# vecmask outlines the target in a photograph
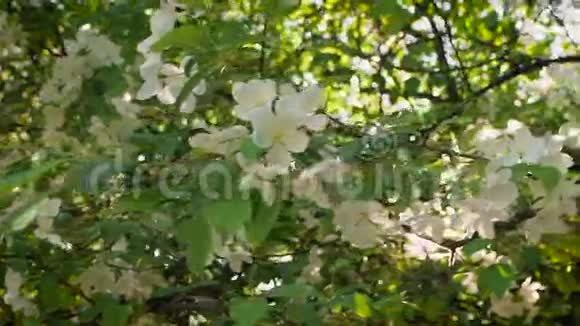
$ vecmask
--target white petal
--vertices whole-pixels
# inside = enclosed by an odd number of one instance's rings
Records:
[[[292,152],[296,153],[300,153],[305,151],[308,146],[309,140],[309,136],[304,132],[299,130],[295,130],[287,133],[282,140],[287,149]]]
[[[292,159],[291,155],[285,147],[280,144],[276,144],[272,146],[266,155],[266,161],[272,165],[286,166],[284,167],[291,166]]]
[[[252,138],[253,142],[258,146],[262,148],[268,148],[272,146],[273,142],[273,130],[270,128],[260,128],[262,129],[257,129],[253,131]]]
[[[159,37],[152,35],[140,42],[137,47],[137,51],[140,53],[145,54],[150,52],[151,50],[151,46],[160,39],[159,38]],[[69,51],[67,52],[71,53],[74,51]]]
[[[237,107],[236,112],[242,116],[248,111],[256,107],[263,106],[269,103],[276,98],[276,85],[274,81],[270,80],[252,80],[246,83],[239,82],[235,82],[232,88],[232,95],[238,104]]]
[[[328,121],[327,117],[323,115],[315,115],[311,117],[308,117],[304,124],[307,129],[314,131],[321,131],[325,129]]]
[[[160,102],[164,104],[171,104],[175,103],[176,99],[176,98],[172,93],[169,87],[165,86],[162,90],[157,93],[157,97]]]
[[[149,98],[155,95],[161,90],[162,86],[161,82],[156,78],[146,80],[138,91],[136,95],[136,99],[139,100],[144,100]]]
[[[499,184],[495,185],[489,189],[486,190],[484,194],[485,198],[489,200],[495,204],[495,208],[500,209],[504,209],[511,205],[518,197],[519,195],[517,187],[514,183],[510,182]]]
[[[302,95],[298,94],[297,95],[283,96],[276,102],[275,111],[276,116],[285,121],[285,125],[289,127],[297,127],[303,123],[308,116],[308,113],[300,109],[302,105],[301,96]]]
[[[193,93],[197,95],[203,95],[207,90],[207,84],[205,80],[203,79],[192,89]]]
[[[171,76],[180,75],[185,74],[183,73],[185,72],[175,65],[171,64],[163,64],[160,69],[160,73],[165,76]]]
[[[275,201],[276,197],[276,193],[275,188],[273,183],[269,182],[263,182],[263,183],[260,188],[261,192],[262,198],[264,201],[268,206],[272,206]]]
[[[146,60],[140,67],[140,74],[142,78],[146,80],[156,78],[158,77],[158,73],[162,66],[161,57],[159,54],[151,54],[146,56]]]
[[[166,7],[158,10],[153,14],[150,20],[151,32],[155,35],[162,35],[172,30],[174,26],[176,18],[176,13],[171,9]]]
[[[183,86],[182,84],[178,83],[174,83],[170,84],[167,84],[157,95],[157,99],[164,104],[173,104],[176,102],[177,98],[179,95]]]
[[[250,118],[254,129],[253,138],[255,144],[263,148],[267,148],[272,146],[274,135],[276,127],[275,122],[276,122],[276,118],[270,110],[265,108],[261,109],[257,109],[251,112]]]
[[[262,106],[249,107],[242,105],[234,105],[234,111],[237,117],[243,120],[248,121],[252,121],[256,119],[261,119],[258,117],[266,113],[264,112],[271,112],[271,101]]]
[[[306,89],[301,93],[303,97],[303,105],[302,109],[308,112],[313,112],[324,104],[324,94],[322,89],[318,85],[313,85]]]
[[[296,94],[297,92],[293,85],[288,83],[286,83],[279,86],[279,92],[281,96]]]
[[[180,108],[180,112],[185,113],[192,113],[195,109],[197,101],[197,97],[193,94],[191,94],[181,103]]]

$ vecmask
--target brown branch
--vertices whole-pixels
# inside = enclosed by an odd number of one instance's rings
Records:
[[[504,74],[486,86],[472,94],[471,97],[472,98],[478,97],[484,94],[493,89],[498,87],[511,80],[521,75],[525,75],[556,63],[560,64],[567,63],[580,62],[580,55],[576,55],[572,56],[568,56],[560,57],[552,59],[537,59],[533,60],[531,64],[527,65],[522,64],[518,65],[513,69]]]
[[[435,47],[438,60],[441,67],[446,70],[450,70],[451,67],[447,59],[447,55],[445,49],[445,43],[442,35],[437,26],[433,17],[429,16],[428,19],[431,27],[435,35],[436,40]],[[455,80],[451,74],[448,76],[448,80],[447,91],[451,100],[455,101],[461,98],[458,91],[457,84]]]

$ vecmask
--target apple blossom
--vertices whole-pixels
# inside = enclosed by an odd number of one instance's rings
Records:
[[[21,274],[15,271],[10,268],[6,270],[4,285],[5,284],[6,291],[3,297],[3,299],[6,304],[11,306],[14,311],[21,311],[25,315],[31,317],[38,315],[38,308],[34,304],[34,303],[27,298],[22,296],[20,293],[20,289],[24,282],[24,280]]]
[[[238,125],[221,130],[214,128],[205,128],[208,133],[200,132],[189,138],[189,143],[192,148],[200,148],[207,152],[214,153],[227,156],[239,151],[241,145],[243,140],[248,134],[248,130],[244,127]]]
[[[334,223],[341,232],[342,238],[356,247],[363,248],[370,248],[378,245],[382,242],[381,238],[389,232],[389,230],[395,227],[395,223],[388,219],[387,213],[384,207],[379,203],[375,201],[360,201],[352,200],[341,203],[334,211]]]

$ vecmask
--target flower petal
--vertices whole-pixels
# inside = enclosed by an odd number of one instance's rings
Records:
[[[276,96],[276,85],[274,81],[270,80],[251,80],[246,83],[240,82],[233,83],[232,94],[238,104],[246,106],[257,106],[265,104],[265,103],[273,100]]]
[[[304,132],[299,130],[290,130],[283,137],[282,141],[287,149],[292,152],[296,153],[300,153],[305,151],[309,143],[309,139],[308,135]]]
[[[252,139],[254,143],[258,146],[262,148],[268,148],[272,146],[273,142],[273,128],[265,128],[255,129],[252,135]]]
[[[282,166],[287,167],[291,165],[293,159],[291,155],[285,147],[280,144],[276,144],[272,146],[266,155],[266,159],[269,164],[277,166]]]
[[[161,82],[156,78],[152,78],[152,79],[145,80],[145,81],[141,87],[138,91],[136,95],[136,99],[139,100],[144,100],[149,98],[155,95],[161,90],[162,86]]]
[[[203,95],[207,90],[207,84],[205,80],[206,79],[202,79],[192,90],[194,94],[199,95]]]
[[[308,117],[304,123],[304,126],[310,130],[315,131],[320,131],[324,130],[328,122],[328,120],[326,116],[322,115],[315,115],[311,117]]]
[[[190,94],[181,104],[179,108],[180,112],[185,113],[191,113],[195,110],[197,102],[197,98],[194,94]]]

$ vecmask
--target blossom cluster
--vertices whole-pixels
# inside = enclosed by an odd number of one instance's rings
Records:
[[[144,56],[145,61],[140,67],[140,74],[144,81],[136,95],[136,99],[143,100],[155,97],[163,104],[175,104],[184,87],[187,80],[197,73],[195,68],[190,71],[186,71],[190,65],[192,59],[189,57],[184,58],[179,66],[163,62],[162,54],[153,50],[152,47],[166,34],[172,30],[179,15],[177,9],[181,8],[181,5],[172,1],[161,1],[161,5],[159,9],[154,12],[150,20],[151,35],[138,45],[137,50]],[[195,109],[198,95],[202,95],[206,90],[206,81],[202,79],[191,91],[180,104],[179,108],[180,112],[191,113]]]
[[[569,230],[561,217],[575,214],[577,210],[575,200],[580,190],[573,180],[566,178],[566,172],[574,162],[569,155],[563,152],[563,147],[565,138],[559,135],[534,136],[527,126],[516,120],[510,120],[506,129],[500,130],[492,128],[483,128],[477,136],[478,141],[477,150],[485,156],[489,161],[486,167],[485,187],[474,207],[472,199],[466,203],[470,212],[476,214],[471,220],[471,225],[484,237],[494,238],[493,226],[492,222],[499,220],[508,220],[511,216],[508,209],[519,196],[518,189],[512,181],[512,168],[523,165],[538,166],[551,169],[556,172],[554,176],[543,176],[544,180],[533,180],[529,182],[532,194],[537,201],[533,207],[538,211],[535,217],[526,221],[523,226],[523,230],[530,241],[537,242],[543,233],[564,233]],[[549,187],[552,181],[557,181],[553,187]]]
[[[51,78],[44,85],[40,92],[40,97],[43,102],[49,104],[53,104],[62,107],[66,107],[75,101],[82,88],[83,80],[92,76],[97,69],[104,67],[121,64],[123,60],[120,54],[121,48],[112,42],[105,36],[101,35],[86,24],[77,32],[75,40],[65,40],[65,55],[57,59],[52,68]]]

